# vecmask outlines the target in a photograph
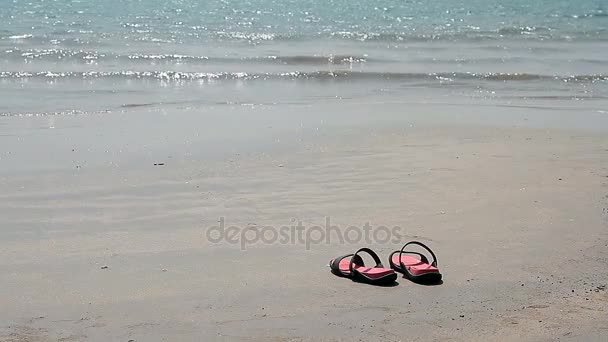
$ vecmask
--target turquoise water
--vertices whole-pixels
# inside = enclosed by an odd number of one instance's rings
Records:
[[[433,89],[451,87],[470,90],[465,96],[484,94],[526,97],[527,92],[537,96],[564,98],[600,98],[606,95],[605,84],[608,78],[608,0],[557,1],[492,1],[470,0],[404,1],[281,1],[277,0],[233,1],[91,1],[15,1],[0,0],[0,88],[6,98],[0,105],[2,116],[112,110],[130,105],[189,101],[194,94],[203,95],[211,103],[236,100],[221,96],[226,87],[245,87],[265,102],[273,102],[274,86],[294,81],[303,87],[313,87],[322,94],[324,87],[341,88],[341,94],[363,88],[371,92],[386,88],[386,84]],[[209,89],[211,84],[219,84],[216,89]]]
[[[437,39],[454,40],[505,39],[509,38],[530,39],[593,39],[605,40],[608,36],[608,13],[605,0],[584,0],[580,1],[556,0],[532,1],[517,0],[501,1],[484,0],[386,1],[304,0],[280,1],[263,0],[249,1],[114,1],[11,1],[1,0],[2,7],[0,31],[4,38],[26,36],[37,42],[71,46],[94,47],[141,42],[191,44],[211,44],[219,42],[241,42],[252,43],[271,40],[291,40],[342,39],[360,41],[378,40],[387,42]]]

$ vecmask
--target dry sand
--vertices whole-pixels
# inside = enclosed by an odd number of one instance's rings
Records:
[[[328,134],[311,139],[302,138],[287,149],[239,153],[213,159],[164,159],[155,167],[150,161],[127,167],[103,166],[56,169],[39,172],[2,172],[0,181],[0,341],[288,341],[379,340],[390,341],[427,340],[607,341],[608,337],[608,223],[608,136],[603,132],[569,129],[548,129],[502,125],[400,125],[337,127]],[[307,226],[324,224],[326,216],[343,229],[350,225],[399,226],[404,230],[402,241],[370,244],[384,259],[408,239],[422,240],[435,250],[444,276],[443,285],[422,287],[399,277],[397,287],[374,287],[333,276],[326,266],[330,258],[354,251],[368,243],[297,244],[254,244],[242,250],[238,244],[206,242],[206,231],[222,216],[231,226],[280,226],[300,220]]]

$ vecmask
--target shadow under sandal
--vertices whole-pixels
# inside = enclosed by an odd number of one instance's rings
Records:
[[[378,255],[369,248],[361,248],[355,253],[342,256],[331,260],[329,264],[332,273],[338,276],[343,277],[350,278],[354,281],[362,282],[374,285],[386,285],[394,283],[397,278],[397,274],[391,269],[384,268]],[[363,260],[359,254],[360,252],[364,252],[370,255],[377,264],[373,267],[366,267]]]
[[[430,248],[418,241],[410,241],[404,245],[400,251],[394,251],[389,257],[389,263],[391,268],[396,271],[404,274],[406,278],[414,282],[422,284],[435,284],[441,282],[442,276],[437,267],[437,258]],[[417,252],[405,251],[406,247],[410,245],[416,245],[420,246],[428,251],[434,260],[430,263],[425,255]]]

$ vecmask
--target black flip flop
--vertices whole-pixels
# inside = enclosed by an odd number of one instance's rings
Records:
[[[369,248],[361,248],[356,253],[346,255],[333,259],[328,263],[332,273],[338,276],[349,278],[355,281],[363,282],[375,285],[385,285],[394,283],[397,278],[397,274],[391,269],[384,268],[378,255]],[[363,260],[359,255],[360,252],[364,252],[370,255],[377,264],[373,267],[366,267]]]
[[[437,258],[431,249],[422,243],[417,241],[410,241],[404,245],[400,251],[394,251],[389,257],[389,262],[391,269],[404,274],[406,278],[414,282],[424,284],[435,284],[440,282],[442,278],[442,275],[439,271],[437,264]],[[416,245],[420,246],[428,251],[434,260],[429,263],[427,257],[421,253],[409,251],[405,251],[405,248],[410,245]],[[411,254],[416,256],[405,255],[403,254]]]

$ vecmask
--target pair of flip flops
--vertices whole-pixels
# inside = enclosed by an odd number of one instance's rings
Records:
[[[353,254],[349,254],[332,259],[329,264],[332,273],[341,277],[351,278],[352,280],[377,285],[386,285],[394,283],[397,278],[397,272],[402,273],[408,279],[414,282],[424,284],[430,284],[439,283],[442,277],[437,265],[437,258],[430,248],[418,241],[410,241],[403,246],[401,250],[392,252],[389,257],[389,261],[390,269],[385,268],[382,264],[380,259],[374,251],[368,248],[362,248]],[[412,245],[417,245],[427,250],[432,257],[433,261],[429,262],[426,256],[420,253],[411,251],[406,251],[406,247]],[[371,256],[376,264],[374,267],[367,267],[359,254],[363,252]]]

